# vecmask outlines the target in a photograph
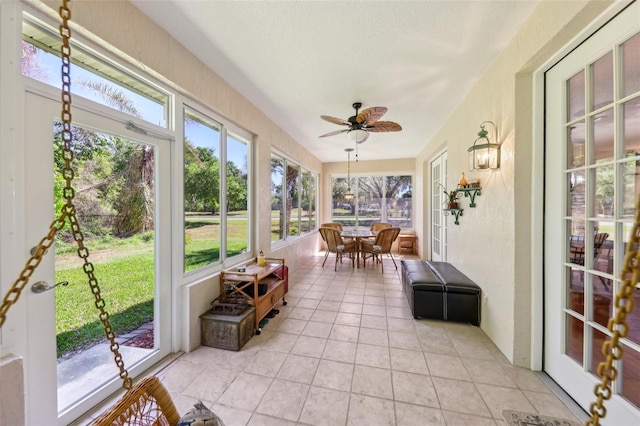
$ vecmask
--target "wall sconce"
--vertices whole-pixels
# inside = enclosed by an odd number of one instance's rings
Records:
[[[498,169],[500,166],[500,145],[497,140],[497,127],[492,121],[486,121],[480,124],[481,130],[477,133],[478,137],[470,148],[468,148],[469,156],[469,170],[481,170]],[[493,125],[494,133],[494,143],[492,143],[487,136],[488,132],[484,129],[487,124]]]
[[[351,148],[346,148],[345,150],[348,154],[348,182],[347,180],[348,187],[347,192],[344,196],[345,200],[350,201],[354,198],[354,194],[351,192],[351,188],[350,186],[351,182],[350,177],[350,153],[355,149]]]

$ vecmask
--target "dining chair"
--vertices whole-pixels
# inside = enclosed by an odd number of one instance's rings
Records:
[[[570,237],[570,254],[569,259],[570,263],[574,263],[580,265],[585,265],[585,251],[584,236],[576,236],[574,235]],[[594,259],[597,258],[601,249],[602,245],[607,239],[609,235],[608,233],[596,233],[594,236],[594,243],[593,247]]]
[[[334,222],[329,222],[331,223],[324,223],[320,225],[321,228],[324,227],[336,229],[339,231],[343,231],[343,229],[342,224]]]
[[[603,244],[607,239],[609,235],[608,233],[597,233],[594,237],[594,263],[593,268],[597,270],[601,270],[600,263],[598,259],[602,251]],[[604,286],[608,291],[609,288],[609,280],[606,279],[600,276],[598,277]],[[611,254],[610,252],[606,255],[610,256]]]
[[[335,261],[334,271],[337,271],[338,259],[342,264],[342,259],[346,254],[352,260],[352,267],[355,267],[356,247],[355,240],[344,241],[339,230],[327,227],[321,227],[319,231],[323,239],[327,245],[327,249],[322,266],[324,267],[329,253],[335,253],[336,256]]]
[[[391,228],[392,226],[392,224],[390,223],[378,222],[371,224],[370,229],[373,232],[378,232],[382,230],[383,229]]]
[[[585,266],[585,251],[584,236],[577,236],[573,235],[570,237],[569,258],[569,262],[575,264]],[[594,236],[593,255],[594,253],[593,269],[602,270],[600,267],[599,257],[601,253],[603,244],[607,239],[609,235],[608,233],[596,233]],[[607,290],[609,287],[608,280],[600,276],[598,277]],[[581,282],[584,276],[581,273]]]
[[[585,249],[584,240],[584,236],[577,235],[573,235],[570,237],[569,256],[569,262],[580,265],[584,265],[584,253]]]
[[[393,225],[390,223],[379,222],[375,222],[370,225],[370,231],[377,233],[378,232],[384,229],[392,228]],[[375,236],[371,238],[367,238],[366,240],[372,242],[372,244],[375,240]],[[363,241],[365,241],[364,238]]]
[[[320,225],[320,228],[329,228],[336,229],[341,232],[343,231],[343,226],[339,223],[332,222],[328,223],[324,223]],[[324,233],[320,233],[324,243],[326,244],[326,240],[324,235],[322,234]],[[329,253],[328,249],[328,247],[325,253],[325,260]]]
[[[393,227],[380,230],[374,239],[376,241],[362,240],[360,249],[364,264],[366,267],[366,259],[371,257],[374,264],[378,263],[382,263],[382,271],[384,274],[384,264],[382,261],[382,255],[387,254],[392,260],[397,271],[397,265],[391,251],[392,245],[400,233],[400,228]]]

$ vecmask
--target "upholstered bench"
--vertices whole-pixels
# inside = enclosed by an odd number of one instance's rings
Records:
[[[445,319],[445,313],[444,309],[446,302],[444,285],[437,275],[420,260],[402,260],[402,281],[404,290],[411,309],[412,313],[415,318]]]
[[[480,324],[481,301],[481,288],[449,263],[445,262],[435,262],[416,260],[402,260],[402,282],[413,316],[417,318],[437,319],[470,323],[477,326]]]

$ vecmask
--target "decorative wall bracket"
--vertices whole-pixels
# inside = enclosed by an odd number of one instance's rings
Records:
[[[445,216],[450,214],[455,217],[455,222],[454,220],[455,225],[459,225],[459,217],[463,215],[463,209],[457,208],[455,209],[444,209],[444,214]]]
[[[474,208],[476,207],[475,200],[476,196],[480,196],[482,187],[477,187],[461,187],[455,190],[456,197],[463,193],[465,198],[466,197],[470,198],[470,203],[469,207]],[[454,225],[459,225],[459,217],[463,215],[463,209],[458,207],[459,208],[444,208],[443,212],[445,216],[450,215],[455,217]]]
[[[474,208],[476,207],[475,201],[475,197],[481,195],[481,189],[483,188],[477,187],[470,187],[468,188],[461,188],[457,189],[458,194],[459,193],[464,193],[464,196],[470,198],[470,203],[469,207]]]

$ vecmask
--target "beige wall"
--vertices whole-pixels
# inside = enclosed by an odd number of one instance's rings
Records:
[[[531,366],[532,310],[536,307],[531,292],[541,284],[532,282],[532,259],[540,255],[530,249],[535,239],[534,216],[542,213],[541,205],[532,195],[532,190],[541,184],[542,176],[533,169],[534,143],[540,143],[540,139],[534,139],[534,126],[539,125],[534,119],[534,72],[548,62],[568,43],[613,2],[607,1],[543,1],[518,33],[487,70],[477,84],[416,159],[416,176],[426,181],[429,174],[428,162],[445,145],[448,153],[448,182],[458,182],[461,172],[467,169],[467,148],[473,144],[481,122],[491,120],[497,124],[502,153],[500,170],[485,172],[467,172],[467,178],[480,178],[483,194],[476,199],[477,208],[471,209],[463,202],[464,213],[459,226],[450,224],[448,234],[448,259],[483,288],[482,327],[502,352],[516,365]],[[428,194],[417,193],[422,207],[417,213],[429,211]],[[424,242],[429,240],[429,226],[418,230]],[[415,223],[424,224],[427,218],[421,216]]]

